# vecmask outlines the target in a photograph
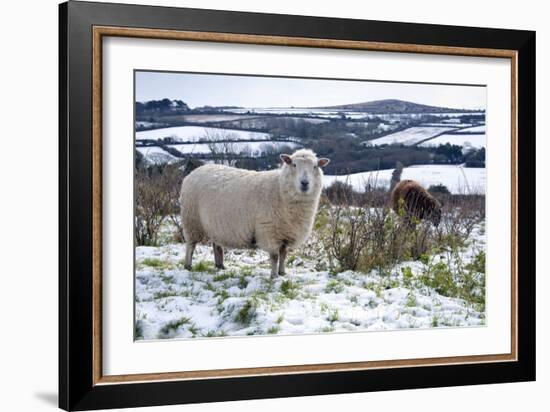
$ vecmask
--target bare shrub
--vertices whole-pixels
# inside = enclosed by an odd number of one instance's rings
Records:
[[[368,212],[364,209],[341,204],[329,209],[329,215],[330,235],[328,243],[329,256],[331,261],[336,260],[339,264],[341,270],[356,270],[362,253],[368,242]]]
[[[180,163],[158,166],[152,166],[144,168],[137,168],[135,172],[135,241],[138,246],[145,245],[149,246],[158,245],[162,226],[168,219],[176,228],[176,240],[182,240],[182,232],[179,220],[179,205],[178,201],[179,191],[184,174],[180,169]]]
[[[354,191],[353,187],[348,183],[336,180],[324,190],[324,193],[331,203],[336,204],[349,204],[349,202],[355,203],[360,194]]]
[[[211,157],[214,162],[219,164],[230,165],[234,164],[239,154],[238,151],[238,136],[234,133],[221,129],[217,130],[209,129],[205,129],[205,140],[210,151]]]
[[[447,247],[451,248],[463,245],[477,224],[485,219],[485,196],[481,195],[451,195],[439,198],[443,205],[443,212],[445,217],[436,231],[438,243],[441,247]]]
[[[161,174],[159,168],[154,167],[136,170],[135,183],[135,241],[138,246],[145,245],[157,245],[159,231],[167,211],[167,194],[161,190],[159,183],[161,179]]]
[[[360,197],[346,185],[340,184],[333,188],[328,197],[339,201],[324,206],[328,216],[327,227],[321,237],[333,270],[358,270],[366,272],[375,269],[381,271],[403,261],[422,259],[426,255],[437,253],[444,250],[456,250],[464,245],[476,224],[484,219],[484,196],[462,195],[458,196],[448,195],[444,201],[443,217],[439,226],[435,227],[428,221],[421,221],[413,217],[407,216],[403,208],[396,213],[388,207],[387,202],[380,205],[380,191],[365,192]],[[386,200],[389,193],[385,192]]]
[[[382,186],[378,184],[378,180],[376,174],[368,177],[362,183],[363,191],[357,191],[349,182],[349,177],[343,181],[339,180],[335,180],[331,185],[324,189],[323,194],[332,204],[347,204],[362,207],[382,207],[386,205],[388,201],[388,191]]]
[[[437,185],[432,185],[427,189],[429,193],[433,195],[436,194],[449,195],[450,193],[449,189],[444,185],[442,184],[435,184]]]
[[[162,185],[167,192],[167,200],[166,217],[175,229],[176,231],[174,236],[174,240],[179,243],[184,241],[183,229],[180,216],[179,194],[183,178],[185,174],[178,165],[166,165],[162,174]],[[189,166],[186,163],[184,170],[187,170]]]

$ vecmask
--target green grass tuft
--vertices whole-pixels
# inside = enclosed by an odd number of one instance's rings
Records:
[[[344,286],[339,280],[335,279],[331,279],[327,284],[325,288],[325,292],[328,293],[340,293],[344,291]]]
[[[214,265],[210,262],[204,261],[200,261],[193,265],[192,270],[192,271],[197,272],[214,272]]]
[[[134,335],[134,339],[137,340],[143,339],[144,338],[143,331],[143,321],[140,319],[138,319],[135,323]]]
[[[236,275],[235,272],[230,271],[226,271],[226,272],[218,274],[213,277],[213,281],[216,282],[221,282],[225,280],[229,279],[235,276]]]
[[[241,289],[246,289],[248,285],[249,282],[248,281],[244,275],[243,275],[239,277],[238,287]]]
[[[184,317],[174,320],[173,320],[165,324],[160,330],[159,334],[159,338],[165,338],[170,336],[171,332],[175,331],[185,324],[189,324],[192,320],[188,317]]]
[[[155,300],[158,299],[166,298],[171,297],[180,296],[181,294],[175,291],[171,290],[165,290],[163,291],[155,292],[153,296]]]
[[[417,300],[415,296],[412,292],[409,292],[408,296],[407,294],[406,305],[408,307],[416,307],[418,304]]]
[[[155,268],[157,269],[168,268],[173,267],[170,263],[157,258],[146,258],[139,262],[143,265]]]
[[[255,317],[256,306],[254,302],[249,299],[237,313],[235,317],[235,321],[243,325],[249,325]]]
[[[280,289],[281,293],[287,298],[290,299],[294,299],[298,296],[299,290],[300,288],[298,284],[289,280],[284,280],[281,284]]]

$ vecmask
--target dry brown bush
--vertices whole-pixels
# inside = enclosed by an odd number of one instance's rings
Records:
[[[333,270],[358,270],[367,272],[373,269],[382,270],[403,261],[420,259],[425,255],[464,246],[476,224],[484,220],[485,214],[484,209],[485,197],[480,195],[449,195],[442,199],[443,207],[443,216],[438,227],[434,227],[429,221],[422,221],[406,216],[404,209],[396,213],[388,205],[389,193],[378,189],[357,194],[349,185],[341,184],[331,186],[325,193],[330,201],[323,204],[326,226],[321,236]]]
[[[136,169],[135,174],[135,238],[137,246],[146,245],[158,245],[161,228],[164,222],[168,219],[177,229],[176,240],[182,240],[181,226],[179,220],[179,190],[184,174],[180,169],[181,164],[171,164],[169,165],[144,167]]]

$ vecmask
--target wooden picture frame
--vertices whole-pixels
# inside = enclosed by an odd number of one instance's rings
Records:
[[[66,410],[79,410],[312,395],[535,380],[535,32],[523,31],[279,15],[82,2],[60,4],[60,68],[59,73],[60,95],[60,149],[59,348],[59,406]],[[425,54],[493,57],[510,59],[512,67],[511,128],[512,132],[511,169],[512,190],[510,223],[512,228],[511,259],[511,352],[507,354],[305,365],[106,376],[102,374],[102,182],[109,177],[102,174],[102,40],[105,36],[305,47],[337,49],[370,50]]]

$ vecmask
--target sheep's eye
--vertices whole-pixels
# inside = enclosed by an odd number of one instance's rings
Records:
[[[293,164],[293,167],[296,168],[298,166],[295,164]]]
[[[318,167],[317,166],[313,166],[313,168],[315,171]]]

